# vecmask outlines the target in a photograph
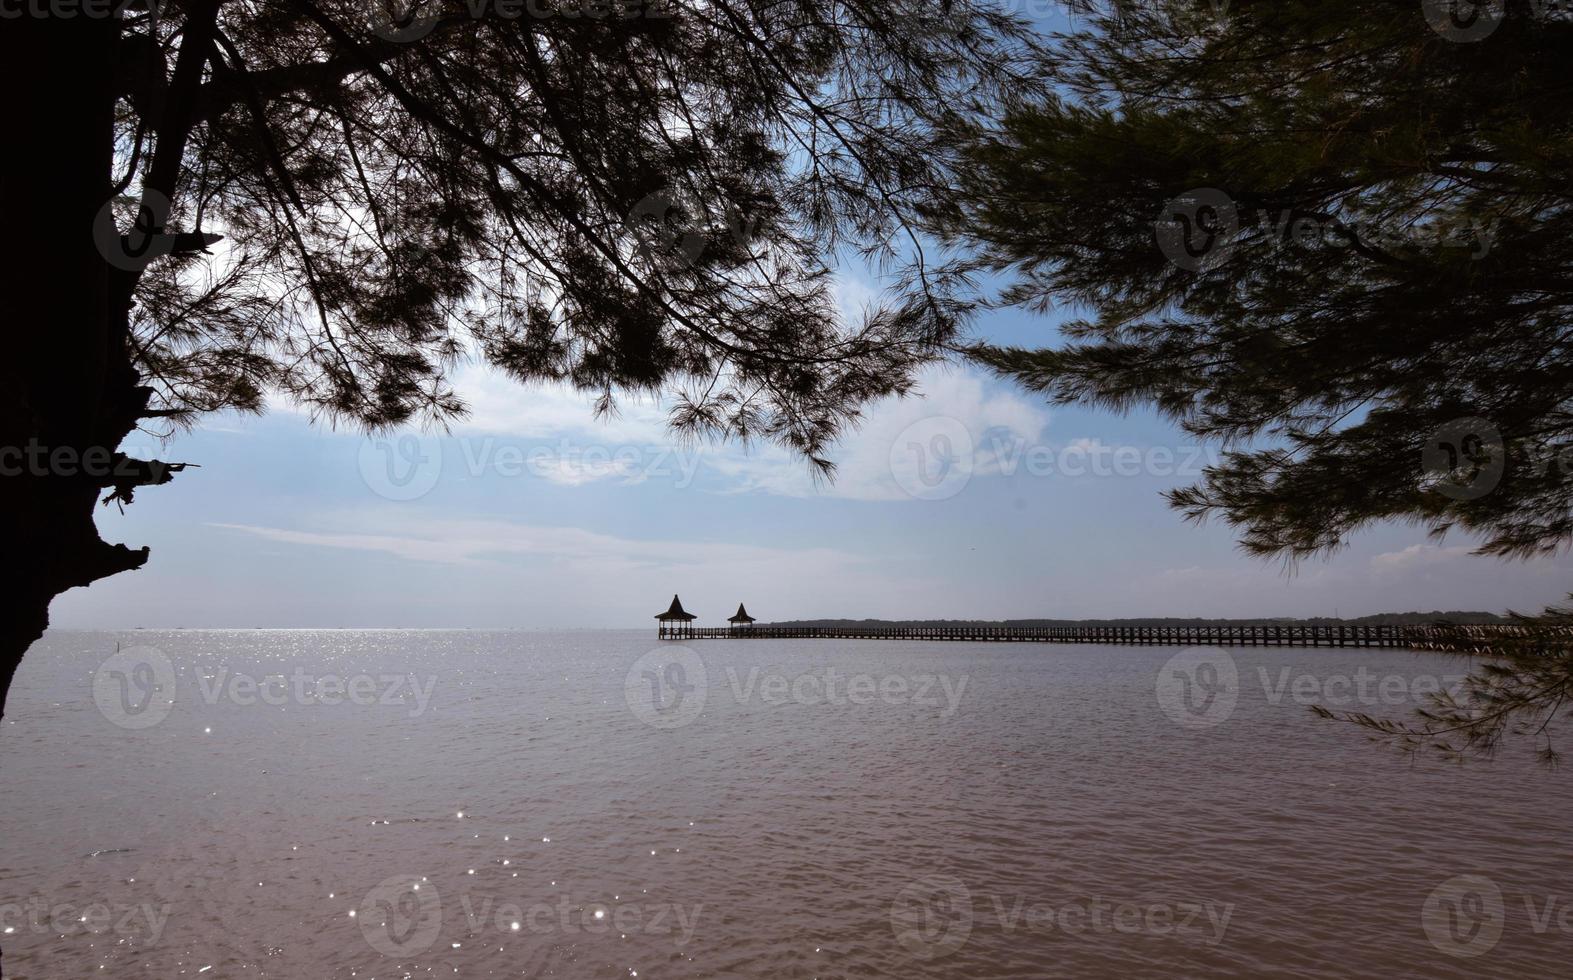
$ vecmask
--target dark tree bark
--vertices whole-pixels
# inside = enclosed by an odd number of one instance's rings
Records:
[[[0,549],[16,576],[0,603],[0,703],[26,649],[45,631],[51,599],[67,590],[144,564],[148,550],[108,544],[98,534],[93,515],[105,488],[115,484],[114,470],[126,469],[115,451],[148,403],[125,349],[130,283],[101,256],[93,236],[94,215],[110,195],[117,22],[113,17],[80,15],[70,19],[25,17],[9,21],[1,33],[6,152],[0,155],[0,211],[7,219],[0,273],[9,310],[5,360],[0,363]]]

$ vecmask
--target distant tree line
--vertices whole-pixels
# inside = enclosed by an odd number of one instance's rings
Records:
[[[830,628],[863,627],[922,628],[988,626],[1009,628],[1072,627],[1186,627],[1222,625],[1229,626],[1426,626],[1444,624],[1480,625],[1499,625],[1514,622],[1510,617],[1479,611],[1384,613],[1351,618],[1320,617],[1212,618],[1144,617],[1095,619],[1018,619],[996,620],[964,619],[900,620],[868,619],[824,619],[794,620],[758,625]]]

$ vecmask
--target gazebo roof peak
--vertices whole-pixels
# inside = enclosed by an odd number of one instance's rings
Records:
[[[664,613],[658,614],[653,618],[664,621],[671,620],[692,621],[697,617],[685,611],[680,602],[678,595],[674,594],[670,607]]]
[[[729,618],[728,622],[737,623],[751,623],[755,621],[747,612],[743,603],[740,602],[737,612],[733,616]]]

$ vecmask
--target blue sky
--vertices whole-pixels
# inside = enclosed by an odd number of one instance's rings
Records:
[[[102,509],[98,522],[107,539],[154,550],[147,568],[68,593],[53,605],[54,624],[67,627],[300,626],[647,627],[676,591],[704,623],[718,624],[743,600],[759,619],[856,616],[957,618],[1171,616],[1355,615],[1394,610],[1535,608],[1564,597],[1573,581],[1569,559],[1514,564],[1470,556],[1466,537],[1431,543],[1414,527],[1374,527],[1330,560],[1304,563],[1294,573],[1238,555],[1228,527],[1187,525],[1158,495],[1163,488],[1190,482],[1207,457],[1192,439],[1155,417],[1057,408],[972,368],[949,366],[922,377],[923,397],[881,402],[834,454],[841,472],[834,484],[815,486],[804,464],[769,446],[685,446],[668,438],[659,404],[626,403],[619,419],[597,422],[586,398],[562,389],[526,389],[472,366],[459,377],[474,414],[445,438],[413,431],[376,441],[312,421],[284,405],[261,417],[222,416],[164,448],[144,438],[142,449],[198,465],[165,487],[145,489],[124,514]],[[980,335],[1031,345],[1054,339],[1052,319],[1003,310],[979,323]],[[868,281],[849,277],[841,293],[849,310],[874,297]]]

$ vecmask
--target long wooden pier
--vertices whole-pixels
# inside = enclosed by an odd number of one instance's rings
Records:
[[[959,642],[1015,642],[1152,645],[1295,646],[1408,648],[1428,646],[1435,631],[1427,627],[1391,626],[1249,626],[1227,625],[1171,626],[1089,626],[1033,627],[984,626],[864,627],[855,626],[815,627],[765,625],[711,628],[664,622],[658,631],[659,640],[740,639],[815,639],[916,640]]]

